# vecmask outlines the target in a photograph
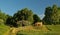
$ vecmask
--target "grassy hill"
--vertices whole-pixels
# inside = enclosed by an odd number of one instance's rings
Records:
[[[12,29],[7,26],[3,24],[0,24],[0,35],[10,35],[8,34],[13,35],[60,35],[60,25],[43,25],[42,29],[41,27],[30,26],[27,26],[16,28],[13,27]]]
[[[5,34],[9,29],[10,28],[3,24],[0,24],[0,35],[5,35]]]
[[[60,35],[60,25],[46,25],[44,26],[40,29],[41,28],[37,29],[35,28],[30,26],[29,28],[29,26],[21,28],[20,29],[20,30],[17,35]],[[47,29],[46,30],[46,28],[47,28]]]
[[[51,28],[52,33],[55,33],[53,32],[58,33],[60,32],[60,25],[46,25],[50,30]]]

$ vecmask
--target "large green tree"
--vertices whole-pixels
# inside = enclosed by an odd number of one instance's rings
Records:
[[[58,8],[56,5],[53,5],[52,9],[52,13],[51,17],[53,25],[54,24],[59,24],[59,20],[60,16],[59,18],[60,11],[59,13]]]
[[[26,8],[25,8],[21,10],[20,10],[16,13],[15,13],[13,17],[17,23],[17,21],[22,21],[22,20],[30,22],[30,24],[33,23],[33,12],[30,10]]]
[[[47,7],[45,11],[45,17],[43,19],[44,23],[47,24],[59,24],[60,15],[59,17],[60,12],[58,11],[58,7],[55,5],[51,6],[53,7]]]
[[[51,21],[51,17],[52,11],[51,7],[47,7],[45,10],[45,17],[43,18],[44,24],[52,24],[50,23]]]

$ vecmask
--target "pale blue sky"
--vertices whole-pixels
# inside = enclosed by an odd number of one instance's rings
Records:
[[[30,9],[35,13],[41,17],[39,18],[43,18],[44,16],[45,8],[48,6],[52,6],[53,4],[57,4],[55,5],[60,6],[60,0],[0,0],[0,9],[7,14],[12,15],[19,10],[24,9],[22,8],[26,8]]]

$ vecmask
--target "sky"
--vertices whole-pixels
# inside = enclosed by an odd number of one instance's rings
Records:
[[[60,6],[60,0],[0,0],[0,10],[5,13],[10,15],[13,16],[13,14],[17,12],[19,10],[24,9],[22,8],[27,8],[33,11],[33,13],[37,14],[41,19],[44,17],[45,8],[48,6],[53,6],[51,5],[56,4],[59,8]]]

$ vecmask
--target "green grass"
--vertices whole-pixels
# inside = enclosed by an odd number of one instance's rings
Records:
[[[19,30],[20,31],[16,34],[19,35],[60,35],[60,25],[45,25],[41,28],[32,26],[27,26],[18,28]],[[10,34],[8,33],[10,28],[7,26],[3,24],[0,24],[0,35],[5,35]],[[48,30],[48,31],[47,32],[47,30]]]
[[[5,34],[9,29],[10,28],[3,24],[0,24],[0,35],[5,35]]]
[[[46,25],[48,28],[55,32],[59,33],[60,31],[60,25]]]
[[[44,31],[44,27],[42,31],[41,28],[39,32],[37,28],[36,31],[32,30],[20,30],[20,33],[19,31],[17,35],[60,35],[60,25],[45,25],[46,27],[49,31]]]

